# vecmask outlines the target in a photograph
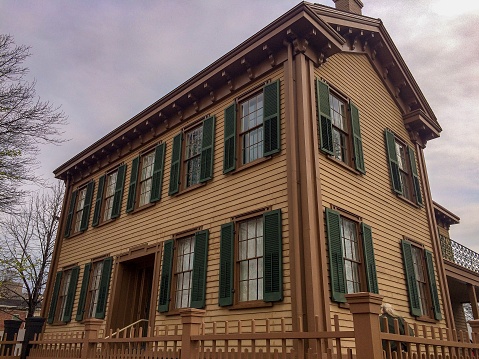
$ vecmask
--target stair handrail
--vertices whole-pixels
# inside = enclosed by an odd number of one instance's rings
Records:
[[[111,335],[111,337],[113,337],[122,332],[128,329],[141,322],[147,322],[150,320],[144,319],[140,319],[128,325],[121,329],[117,330],[117,332],[111,334],[105,337],[104,339],[109,339]]]

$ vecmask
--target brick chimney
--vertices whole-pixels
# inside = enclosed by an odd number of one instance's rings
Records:
[[[362,15],[362,11],[363,3],[359,0],[333,0],[335,4],[336,9],[349,12],[352,13]]]

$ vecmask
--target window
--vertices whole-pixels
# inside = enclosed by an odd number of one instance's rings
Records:
[[[208,181],[213,178],[214,135],[215,131],[215,116],[206,118],[201,124],[184,130],[174,137],[170,177],[169,191],[169,195],[174,195],[180,191]]]
[[[350,100],[347,105],[347,100],[330,89],[329,85],[324,82],[317,79],[316,83],[318,131],[320,150],[328,154],[333,158],[351,167],[364,174],[365,168],[361,134],[360,129],[359,110]]]
[[[411,314],[412,316],[431,318],[438,320],[442,319],[440,308],[437,286],[434,271],[432,253],[421,246],[407,240],[402,240],[402,248],[405,271]]]
[[[119,217],[121,208],[121,203],[123,195],[124,181],[125,179],[126,165],[122,165],[114,170],[100,177],[98,184],[98,188],[93,217],[92,226],[95,227],[101,222],[105,222]]]
[[[90,216],[90,210],[94,186],[94,182],[92,181],[86,185],[72,192],[66,223],[64,235],[66,238],[73,234],[85,231],[87,229]]]
[[[413,148],[398,138],[390,130],[385,130],[385,136],[387,152],[389,162],[389,166],[392,189],[398,195],[419,205],[423,205],[419,178],[416,163],[415,153]]]
[[[233,222],[222,225],[221,229],[220,250],[219,306],[229,306],[234,304],[262,302],[274,302],[283,300],[282,285],[282,241],[281,210],[275,210],[258,215],[258,213],[240,217]]]
[[[105,312],[112,267],[113,257],[108,257],[101,260],[85,264],[84,269],[82,283],[76,315],[76,320],[80,321],[87,318],[92,318],[103,319],[105,316]]]
[[[185,234],[175,239],[169,240],[164,243],[158,307],[158,312],[168,312],[170,309],[175,310],[188,307],[201,309],[205,307],[206,291],[206,276],[208,249],[208,242],[209,234],[208,230],[202,230],[195,233]]]
[[[166,148],[165,143],[159,143],[153,151],[146,152],[133,159],[130,180],[126,212],[131,212],[150,203],[155,203],[161,199],[161,194],[163,178],[164,161]]]
[[[363,291],[368,291],[374,293],[378,293],[377,277],[374,256],[371,227],[364,223],[359,221],[359,218],[347,213],[327,208],[325,213],[326,217],[329,259],[332,299],[337,302],[345,302],[345,294]]]
[[[261,91],[256,93],[244,100],[240,100],[238,108],[236,102],[225,109],[224,118],[225,123],[224,128],[224,144],[223,173],[228,173],[243,165],[253,162],[261,158],[270,156],[276,153],[280,152],[280,93],[279,80],[266,84]],[[239,164],[235,163],[237,158],[240,158]]]
[[[79,267],[74,267],[67,270],[57,272],[51,300],[47,322],[50,324],[54,323],[65,323],[70,321],[73,307],[73,303],[75,295],[77,284],[79,271]]]

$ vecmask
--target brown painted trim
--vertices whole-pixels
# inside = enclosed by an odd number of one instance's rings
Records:
[[[474,286],[468,283],[467,285],[467,289],[470,302],[472,308],[473,316],[474,319],[479,319],[479,308],[478,304],[477,299],[475,288]]]
[[[64,237],[63,236],[65,219],[68,214],[67,207],[69,197],[70,198],[72,191],[72,186],[70,177],[69,176],[65,182],[65,192],[62,205],[62,209],[57,231],[56,238],[49,271],[48,276],[44,297],[41,310],[41,317],[46,317],[48,312],[52,294],[55,277],[54,273],[56,273],[58,268],[59,259],[63,242]]]
[[[446,324],[448,328],[455,329],[454,317],[449,292],[446,274],[444,266],[444,261],[442,255],[437,226],[434,214],[434,208],[428,178],[423,149],[418,143],[415,143],[415,148],[419,169],[419,174],[424,195],[424,203],[433,248],[434,256],[440,287]]]
[[[468,283],[473,285],[479,287],[479,277],[477,273],[469,270],[461,266],[446,260],[444,262],[445,273],[446,272],[446,277],[455,279],[461,282]]]

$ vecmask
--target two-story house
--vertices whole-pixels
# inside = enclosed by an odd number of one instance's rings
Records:
[[[65,181],[67,188],[43,313],[48,318],[46,332],[82,330],[86,318],[99,318],[107,330],[125,327],[138,321],[148,327],[160,323],[179,323],[179,309],[189,307],[206,309],[206,321],[251,318],[286,318],[287,325],[300,330],[331,329],[333,315],[338,314],[344,327],[353,325],[345,294],[359,292],[379,293],[409,321],[451,328],[455,326],[423,152],[427,141],[437,138],[442,128],[381,21],[361,15],[362,2],[358,0],[335,0],[336,8],[302,2],[218,60],[56,169],[55,176]]]

